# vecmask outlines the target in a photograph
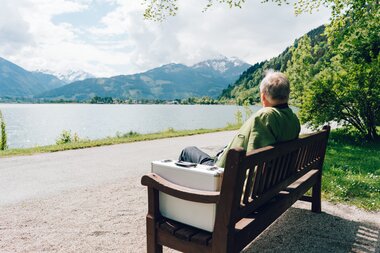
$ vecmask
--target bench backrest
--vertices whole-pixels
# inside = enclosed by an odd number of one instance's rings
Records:
[[[241,149],[230,150],[227,157],[223,181],[222,183],[214,231],[234,228],[235,223],[267,202],[292,183],[312,169],[317,169],[321,170],[326,149],[328,136],[330,128],[327,125],[322,131],[308,135],[292,141],[282,143],[272,146],[261,148],[248,153]]]

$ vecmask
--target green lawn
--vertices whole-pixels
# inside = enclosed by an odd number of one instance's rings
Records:
[[[380,211],[380,141],[374,142],[366,142],[354,138],[356,137],[343,131],[333,131],[330,136],[328,148],[325,160],[324,167],[322,187],[324,199],[335,202],[341,202],[363,208],[367,210]]]

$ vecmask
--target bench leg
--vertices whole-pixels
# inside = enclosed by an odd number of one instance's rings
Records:
[[[321,172],[320,174],[317,182],[312,188],[312,212],[319,213],[321,212]]]
[[[156,225],[157,219],[160,215],[159,208],[159,192],[156,190],[150,187],[148,187],[148,213],[146,217],[146,221],[147,243],[147,252],[150,253],[162,253],[163,247],[157,243],[157,234]]]
[[[159,245],[157,242],[156,235],[155,220],[149,217],[148,216],[146,220],[147,228],[147,253],[162,253],[163,249],[162,245]]]

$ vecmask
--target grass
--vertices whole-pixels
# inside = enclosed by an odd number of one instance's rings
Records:
[[[357,134],[343,130],[334,130],[331,133],[324,165],[322,188],[322,195],[325,200],[353,205],[371,211],[380,211],[380,141],[374,142],[364,142],[360,139],[358,139]],[[229,124],[226,128],[210,129],[184,130],[178,131],[171,128],[162,132],[142,135],[134,132],[123,134],[118,133],[116,137],[107,138],[96,140],[85,140],[63,144],[22,149],[13,149],[0,151],[0,157],[23,155],[29,155],[38,153],[53,152],[75,149],[134,142],[200,134],[237,129],[237,125]]]
[[[64,143],[57,145],[40,146],[29,148],[10,149],[4,150],[0,150],[0,157],[19,156],[26,155],[30,155],[40,153],[56,152],[60,151],[87,148],[101,146],[118,144],[159,139],[193,135],[223,131],[234,130],[238,128],[236,125],[230,124],[224,128],[210,129],[182,130],[174,130],[172,127],[164,131],[156,133],[144,134],[139,134],[135,132],[131,132],[124,134],[117,133],[115,137],[110,137],[101,139],[93,140],[82,140]]]
[[[355,206],[372,211],[380,211],[380,141],[370,142],[366,142],[357,138],[357,135],[344,130],[336,130],[331,133],[324,165],[322,188],[322,195],[324,199],[334,202],[339,202]]]

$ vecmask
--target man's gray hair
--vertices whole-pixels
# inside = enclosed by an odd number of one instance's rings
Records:
[[[260,92],[265,94],[265,95],[269,96],[269,100],[270,99],[281,101],[284,101],[289,99],[290,88],[290,84],[288,79],[283,73],[275,71],[271,69],[266,71],[266,74],[263,80],[261,81],[260,86]]]

